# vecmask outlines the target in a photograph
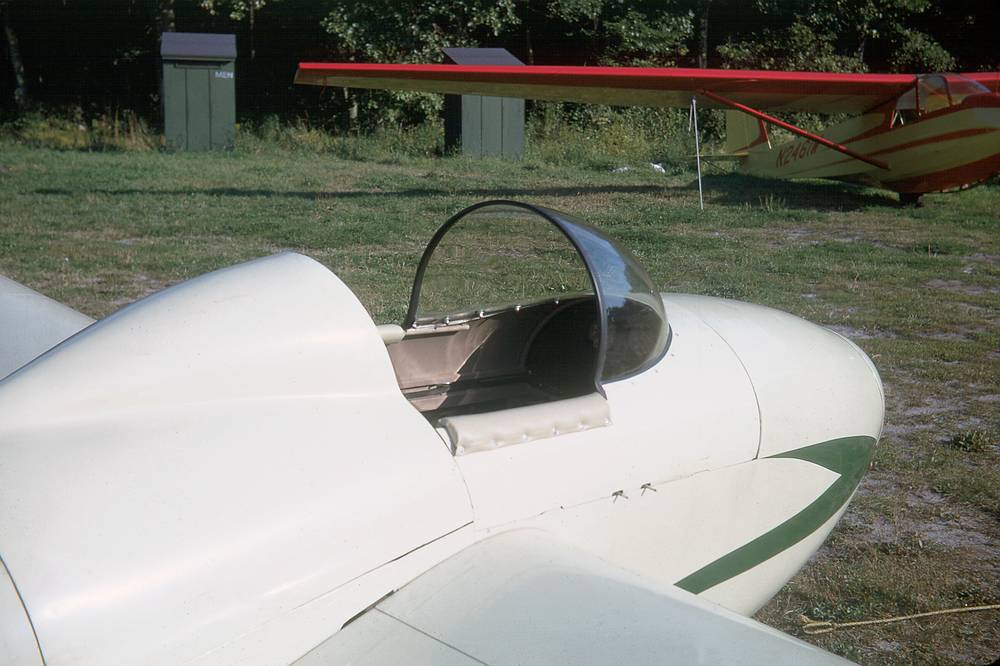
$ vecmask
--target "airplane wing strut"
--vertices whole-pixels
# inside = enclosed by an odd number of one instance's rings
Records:
[[[698,91],[699,94],[721,104],[748,114],[762,121],[787,130],[796,135],[824,146],[881,169],[889,170],[889,166],[884,162],[852,150],[841,144],[836,143],[762,112],[713,92],[703,89]]]

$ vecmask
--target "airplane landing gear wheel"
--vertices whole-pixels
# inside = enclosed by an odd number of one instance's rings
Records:
[[[900,204],[903,206],[922,207],[923,205],[922,194],[916,193],[899,193]]]

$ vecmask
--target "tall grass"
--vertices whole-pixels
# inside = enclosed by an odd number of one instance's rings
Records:
[[[529,164],[574,167],[604,171],[615,169],[649,168],[648,163],[662,164],[670,173],[689,168],[694,151],[693,135],[688,131],[688,114],[683,110],[621,109],[554,104],[536,104],[527,121],[525,161]],[[321,154],[343,159],[386,163],[444,155],[443,123],[437,119],[415,127],[383,127],[363,135],[333,132],[303,120],[284,122],[273,116],[237,124],[235,153],[251,155],[275,152]],[[0,124],[0,137],[27,145],[62,150],[84,150],[147,151],[164,149],[163,137],[148,122],[132,111],[109,111],[88,116],[78,109],[58,112],[35,111]]]
[[[528,124],[528,159],[556,166],[574,166],[603,170],[644,167],[651,163],[660,164],[673,173],[688,167],[695,151],[693,134],[688,131],[688,115],[686,111],[674,109],[615,109],[605,106],[591,106],[548,103],[536,105]]]
[[[290,123],[282,123],[276,116],[269,116],[260,121],[243,123],[238,127],[235,150],[252,154],[266,153],[271,151],[306,152],[325,154],[344,159],[389,162],[407,158],[432,157],[443,153],[443,128],[441,122],[431,122],[412,128],[379,128],[365,135],[357,135],[349,133],[334,133],[301,120]]]
[[[82,109],[75,108],[58,112],[35,110],[0,125],[0,136],[18,141],[31,146],[68,150],[97,150],[146,151],[156,149],[162,145],[162,137],[151,129],[147,121],[131,110],[111,110],[98,114],[85,114]]]

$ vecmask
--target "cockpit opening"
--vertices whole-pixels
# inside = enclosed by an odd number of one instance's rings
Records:
[[[409,401],[435,425],[443,418],[509,409],[603,393],[603,384],[625,378],[648,368],[662,357],[668,344],[669,328],[662,301],[648,276],[631,254],[598,230],[550,209],[511,201],[495,201],[474,205],[448,220],[432,238],[419,264],[401,340],[387,347],[402,391]]]
[[[926,74],[917,77],[912,88],[900,96],[896,103],[896,111],[905,119],[915,118],[941,109],[960,104],[969,96],[986,94],[990,93],[989,89],[979,82],[958,74]]]

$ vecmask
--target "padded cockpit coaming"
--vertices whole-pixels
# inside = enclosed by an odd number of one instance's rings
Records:
[[[512,309],[456,325],[410,330],[404,339],[388,348],[400,387],[412,404],[433,422],[442,417],[512,408],[594,393],[594,379],[598,352],[597,313],[593,297],[582,297]]]

